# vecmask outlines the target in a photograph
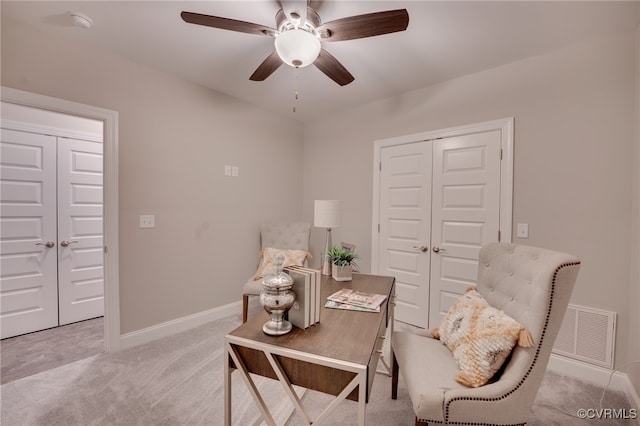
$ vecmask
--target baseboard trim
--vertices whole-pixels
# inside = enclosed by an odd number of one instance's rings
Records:
[[[554,372],[566,375],[595,384],[602,387],[607,387],[612,390],[623,392],[633,407],[640,411],[640,398],[638,393],[631,382],[627,374],[592,365],[558,355],[552,353],[548,365],[548,369]]]
[[[208,310],[169,321],[146,328],[127,333],[120,336],[119,349],[125,349],[140,345],[161,338],[176,334],[221,318],[235,314],[241,313],[241,301],[239,301]]]

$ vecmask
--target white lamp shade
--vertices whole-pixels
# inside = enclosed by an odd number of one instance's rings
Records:
[[[322,228],[331,228],[340,227],[342,224],[343,200],[315,200],[314,205],[314,226]]]
[[[275,39],[275,48],[280,58],[287,64],[294,67],[304,67],[313,63],[320,53],[321,47],[320,39],[312,34],[302,29],[293,29],[280,33]]]

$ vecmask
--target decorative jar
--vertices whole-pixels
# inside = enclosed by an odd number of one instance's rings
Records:
[[[289,321],[285,320],[284,316],[293,305],[295,300],[295,294],[291,289],[293,285],[293,279],[283,271],[284,256],[281,253],[275,256],[275,272],[265,277],[262,281],[262,288],[260,300],[266,312],[270,313],[271,319],[263,325],[263,333],[270,335],[282,335],[291,331],[292,325]]]

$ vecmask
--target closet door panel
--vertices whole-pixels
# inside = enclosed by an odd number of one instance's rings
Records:
[[[499,240],[501,136],[500,131],[489,131],[434,141],[434,152],[432,214],[432,237],[429,323],[429,327],[437,327],[453,302],[471,286],[475,285],[477,278],[477,262],[480,249],[483,245]]]
[[[380,213],[378,267],[378,273],[396,277],[396,304],[394,316],[400,321],[425,328],[428,314],[429,276],[429,256],[428,249],[430,241],[431,211],[431,184],[432,150],[430,141],[387,147],[381,150]]]
[[[58,138],[58,236],[60,325],[104,315],[103,220],[103,178],[102,144],[66,138]]]
[[[5,338],[56,326],[58,321],[56,238],[56,144],[55,137],[6,129],[2,129],[0,139],[0,336]]]

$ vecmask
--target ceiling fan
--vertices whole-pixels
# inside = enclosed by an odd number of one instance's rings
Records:
[[[263,81],[284,63],[296,68],[304,67],[313,64],[326,75],[341,86],[351,83],[354,79],[350,72],[333,56],[320,45],[324,41],[330,42],[350,40],[387,34],[406,30],[409,20],[408,12],[404,9],[385,11],[352,16],[323,23],[316,11],[304,2],[282,0],[280,8],[276,14],[276,29],[262,25],[244,21],[184,11],[180,15],[186,23],[275,38],[275,50],[258,67],[249,78],[254,81]]]

